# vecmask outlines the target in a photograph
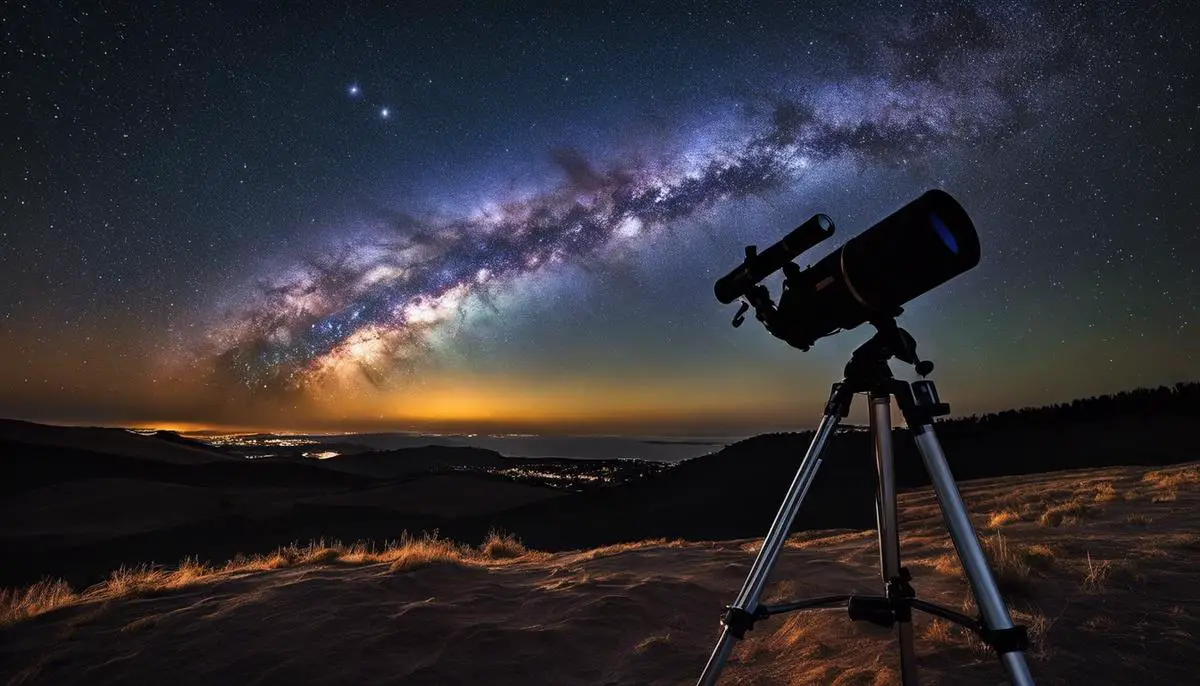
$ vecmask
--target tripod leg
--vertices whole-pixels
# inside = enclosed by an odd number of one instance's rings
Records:
[[[987,630],[994,632],[1004,632],[1014,629],[1014,624],[993,576],[939,442],[931,424],[910,426],[930,477],[951,537],[966,574]],[[1022,649],[1007,649],[1000,652],[1000,658],[1009,673],[1012,686],[1033,686],[1034,682]]]
[[[723,619],[722,633],[698,681],[698,686],[713,686],[733,649],[733,639],[741,639],[753,623],[759,600],[771,570],[786,539],[796,514],[821,464],[821,455],[829,438],[842,418],[847,415],[853,392],[847,384],[835,384],[824,416],[763,542],[741,590]]]
[[[901,571],[893,445],[892,441],[891,392],[871,392],[870,397],[870,427],[874,440],[877,474],[876,510],[881,572],[889,597],[898,590],[901,583]],[[911,608],[906,605],[897,608],[896,618],[897,636],[899,644],[902,685],[914,686],[918,683],[917,664],[911,618]]]

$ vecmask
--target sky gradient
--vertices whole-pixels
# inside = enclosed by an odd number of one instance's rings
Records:
[[[967,208],[981,236],[981,265],[908,305],[902,321],[937,367],[933,377],[958,415],[1200,378],[1200,255],[1196,14],[1185,2],[1065,8],[1054,2],[884,4],[586,3],[573,10],[531,2],[505,10],[462,5],[382,10],[367,4],[192,4],[129,9],[117,3],[30,3],[5,12],[0,83],[0,416],[64,422],[305,430],[517,431],[555,433],[732,435],[812,426],[849,353],[871,334],[866,326],[821,341],[807,354],[790,348],[752,320],[738,330],[728,325],[736,308],[716,302],[711,283],[740,261],[745,244],[768,245],[818,211],[834,218],[837,234],[798,261],[809,264],[931,187],[947,190]]]

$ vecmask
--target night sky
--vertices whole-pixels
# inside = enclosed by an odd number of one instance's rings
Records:
[[[798,260],[807,265],[931,187],[948,190],[971,214],[983,244],[980,266],[907,305],[902,321],[937,367],[933,377],[958,415],[1200,378],[1200,194],[1197,11],[1190,2],[1000,3],[578,3],[511,3],[509,10],[426,2],[405,9],[317,3],[7,3],[0,18],[0,415],[56,422],[326,430],[388,429],[728,435],[812,426],[849,353],[872,333],[867,325],[824,340],[805,354],[772,337],[755,320],[732,329],[734,309],[714,300],[712,282],[740,262],[745,244],[765,247],[818,211],[834,218],[836,236]]]

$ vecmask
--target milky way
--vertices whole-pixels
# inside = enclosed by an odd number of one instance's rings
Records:
[[[888,27],[888,40],[859,56],[859,64],[833,81],[766,87],[735,121],[708,122],[724,132],[714,140],[679,130],[677,151],[654,160],[588,159],[575,149],[563,148],[551,153],[562,180],[555,186],[522,198],[500,197],[461,217],[432,221],[406,217],[376,232],[374,238],[262,278],[244,306],[218,326],[204,353],[221,383],[267,394],[301,391],[324,382],[386,384],[426,355],[426,335],[521,277],[541,274],[551,266],[595,259],[600,252],[638,236],[652,238],[666,227],[703,217],[718,205],[797,187],[809,176],[841,164],[899,168],[958,145],[988,145],[1018,129],[1041,95],[1038,85],[1052,76],[1048,56],[1058,49],[1043,35],[1035,42],[1036,22],[1013,10],[986,19],[972,12],[947,13],[924,21]],[[1022,41],[1014,41],[1016,23],[1023,27]]]
[[[984,251],[979,267],[906,306],[905,321],[946,375],[938,380],[958,412],[987,411],[1196,378],[1200,314],[1197,217],[1197,15],[1192,1],[1065,3],[1048,0],[940,0],[753,3],[668,1],[651,3],[470,3],[448,13],[440,3],[309,3],[302,9],[237,3],[8,3],[0,59],[0,416],[122,425],[170,422],[244,427],[637,432],[755,432],[796,426],[796,413],[827,392],[829,365],[841,365],[865,330],[829,338],[802,356],[755,326],[733,330],[711,287],[751,242],[764,246],[818,211],[836,218],[838,230],[816,258],[933,186],[949,191],[971,213]]]

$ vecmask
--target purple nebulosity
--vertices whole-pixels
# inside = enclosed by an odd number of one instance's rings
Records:
[[[1014,47],[988,43],[974,56],[953,45],[914,61],[913,52],[886,48],[871,68],[880,73],[797,90],[801,94],[776,98],[762,114],[724,129],[736,131],[681,154],[635,164],[612,162],[600,168],[572,149],[555,150],[551,158],[566,177],[558,187],[521,200],[497,199],[487,212],[435,222],[404,217],[370,243],[308,263],[256,290],[247,307],[223,326],[213,355],[217,373],[257,391],[301,390],[334,372],[379,383],[411,359],[427,332],[453,317],[477,297],[555,264],[582,261],[632,236],[652,235],[666,226],[699,217],[717,205],[794,187],[808,175],[842,161],[875,166],[894,166],[956,146],[985,143],[1011,134],[1016,120],[1031,106],[1021,96],[1020,80],[1030,69],[1019,61],[1041,59]],[[920,45],[919,32],[904,39]]]

